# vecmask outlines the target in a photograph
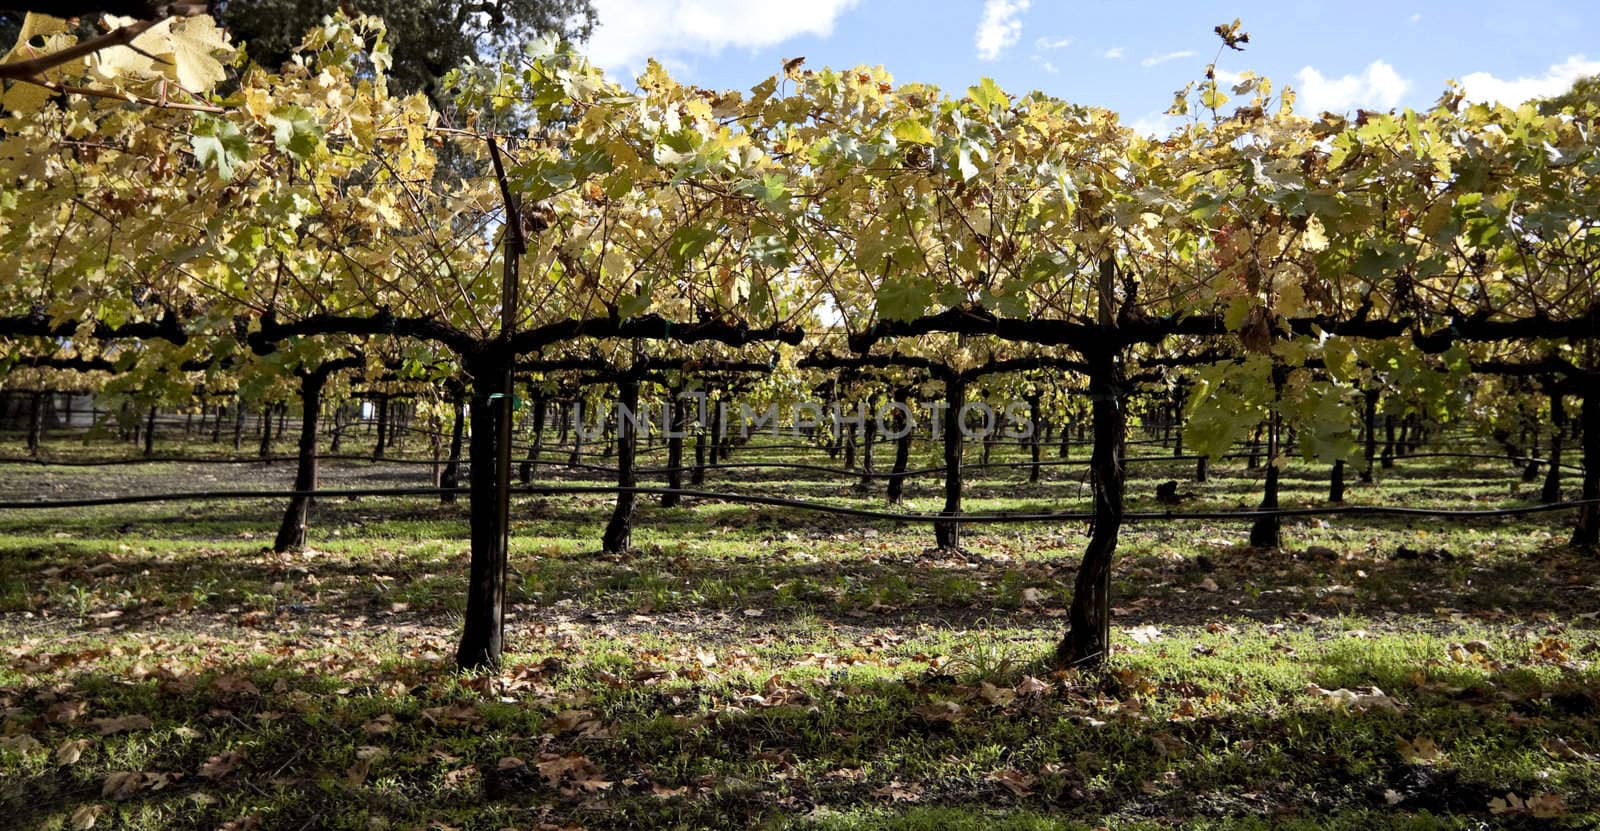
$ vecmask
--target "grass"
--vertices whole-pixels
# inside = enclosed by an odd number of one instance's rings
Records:
[[[1056,673],[1044,662],[1060,633],[1084,529],[1041,525],[969,528],[962,552],[933,551],[927,527],[704,502],[666,511],[645,500],[630,554],[597,554],[607,499],[584,495],[517,500],[508,660],[499,672],[464,676],[451,668],[466,562],[465,507],[420,498],[322,502],[315,510],[312,551],[280,557],[265,551],[281,505],[226,502],[128,506],[0,517],[0,810],[19,828],[252,828],[641,828],[992,829],[1593,827],[1600,822],[1600,656],[1594,560],[1566,549],[1561,515],[1426,525],[1390,520],[1291,522],[1283,552],[1244,549],[1244,523],[1141,524],[1125,529],[1115,575],[1116,653],[1106,673]],[[0,465],[0,497],[288,485],[290,466],[159,464],[100,469]],[[1352,504],[1509,506],[1530,497],[1509,463],[1418,457],[1349,494]],[[1021,469],[985,471],[969,487],[968,511],[1082,510],[1088,498],[1081,467],[1051,467],[1034,487]],[[849,479],[774,470],[713,471],[710,486],[865,505]],[[1217,465],[1188,508],[1239,508],[1259,500],[1257,474],[1232,461]],[[425,481],[425,466],[330,464],[324,483]],[[1134,464],[1129,507],[1154,508],[1155,482],[1190,477],[1190,462]],[[1324,471],[1295,462],[1284,473],[1283,505],[1321,503]],[[937,510],[938,482],[919,478],[908,489],[908,510]],[[827,461],[826,454],[748,448],[734,459]],[[55,440],[48,453],[104,456],[114,448]]]

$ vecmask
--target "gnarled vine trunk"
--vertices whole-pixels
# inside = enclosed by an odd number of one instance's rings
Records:
[[[439,478],[439,488],[455,488],[459,486],[459,472],[465,426],[465,406],[462,393],[458,391],[452,394],[453,418],[451,440],[448,459]],[[458,500],[455,493],[444,492],[439,495],[442,504],[453,504]]]
[[[35,457],[39,456],[44,429],[46,396],[44,392],[35,392],[32,397],[27,442],[27,449],[30,456]]]
[[[618,381],[617,442],[617,484],[619,488],[632,488],[637,486],[635,467],[638,435],[636,423],[639,398],[639,380],[630,376],[625,376]],[[632,523],[638,495],[628,490],[618,491],[615,507],[603,535],[602,548],[607,553],[625,552],[631,548]]]
[[[390,416],[387,396],[381,394],[375,399],[376,421],[376,442],[372,459],[379,460],[383,459],[387,450],[389,439],[389,420]]]
[[[507,408],[502,397],[508,394],[510,359],[491,352],[470,357],[467,366],[472,386],[469,414],[473,425],[468,445],[469,519],[471,542],[470,569],[462,638],[458,646],[457,663],[462,669],[498,665],[504,646],[504,610],[508,560],[506,520],[499,501],[498,461],[502,415]]]
[[[962,487],[962,455],[963,425],[961,421],[961,412],[966,400],[966,382],[958,377],[946,378],[946,415],[943,434],[944,485],[945,501],[941,516],[958,516],[961,509]],[[959,547],[959,523],[952,521],[941,521],[935,524],[936,543],[939,548],[954,549]]]
[[[274,541],[274,551],[278,553],[301,550],[305,546],[313,497],[309,494],[316,490],[318,473],[317,445],[322,396],[327,380],[339,369],[356,366],[355,360],[340,360],[324,364],[312,370],[301,372],[302,420],[297,450],[297,465],[293,488],[296,493],[291,498]]]
[[[660,504],[667,508],[676,507],[681,504],[681,494],[674,492],[683,488],[683,447],[687,424],[687,401],[674,393],[671,406],[671,420],[666,441],[667,445],[666,480],[667,486],[672,492],[662,494]]]
[[[1600,500],[1600,386],[1592,382],[1583,392],[1582,407],[1580,411],[1584,468],[1581,500]],[[1600,505],[1588,504],[1581,508],[1577,525],[1572,538],[1572,545],[1580,549],[1593,550],[1600,546]]]
[[[1030,410],[1031,429],[1029,433],[1029,445],[1031,462],[1029,480],[1033,484],[1037,484],[1041,477],[1042,433],[1042,418],[1041,397],[1035,393],[1027,398]]]
[[[886,496],[889,505],[898,505],[902,502],[909,459],[914,429],[907,416],[909,412],[909,390],[902,388],[895,391],[894,417],[896,440],[895,456],[891,474],[887,481]]]
[[[1541,501],[1548,503],[1560,501],[1561,489],[1561,468],[1565,430],[1568,422],[1560,390],[1553,390],[1549,396],[1552,427],[1551,445],[1548,468],[1541,492]]]
[[[536,393],[532,398],[532,419],[530,443],[527,454],[519,469],[519,482],[524,485],[530,484],[541,453],[546,423],[546,401],[542,395]]]
[[[1264,511],[1275,511],[1279,506],[1279,444],[1281,429],[1281,418],[1275,409],[1266,426],[1266,467],[1263,497],[1259,508]],[[1252,547],[1272,549],[1280,547],[1282,542],[1280,517],[1275,514],[1260,517],[1253,523],[1249,542]]]
[[[1090,355],[1090,387],[1093,439],[1090,473],[1093,496],[1093,517],[1090,538],[1077,573],[1069,616],[1069,628],[1056,650],[1056,664],[1065,667],[1099,666],[1107,659],[1110,645],[1110,598],[1112,562],[1124,513],[1126,421],[1123,368],[1117,355],[1103,351]]]

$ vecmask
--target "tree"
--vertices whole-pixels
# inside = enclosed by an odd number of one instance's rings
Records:
[[[441,82],[446,74],[475,58],[497,59],[548,33],[576,40],[586,39],[597,21],[591,0],[419,0],[241,0],[227,4],[222,19],[235,41],[243,44],[250,57],[263,67],[274,68],[290,58],[308,31],[320,25],[324,17],[338,11],[382,17],[387,26],[392,62],[388,70],[391,83],[399,93],[424,92],[439,106],[448,106],[449,97]]]

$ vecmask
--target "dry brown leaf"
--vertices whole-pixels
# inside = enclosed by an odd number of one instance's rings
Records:
[[[93,719],[88,723],[97,728],[102,736],[108,735],[131,730],[151,729],[154,725],[150,718],[141,714],[131,714],[114,718]]]
[[[259,689],[248,679],[236,674],[232,674],[218,677],[212,680],[210,685],[213,690],[225,696],[242,695],[252,695],[259,694]]]
[[[1128,628],[1126,632],[1130,639],[1137,643],[1153,643],[1157,641],[1161,638],[1161,632],[1156,626],[1150,625]]]
[[[363,732],[369,735],[378,735],[390,732],[394,729],[396,722],[394,715],[390,714],[383,714],[372,720],[365,723],[362,728]]]
[[[76,721],[84,715],[88,708],[88,702],[80,700],[61,701],[51,705],[47,710],[45,716],[45,721],[56,724],[70,724]]]
[[[1312,694],[1321,697],[1326,704],[1333,707],[1342,707],[1361,712],[1376,709],[1398,712],[1404,709],[1400,703],[1375,686],[1346,689],[1327,690],[1315,684],[1308,684],[1307,691]]]
[[[1016,693],[1007,688],[1001,688],[987,681],[982,681],[978,694],[983,701],[998,707],[1003,707],[1010,703],[1015,697]]]
[[[930,721],[954,722],[963,718],[964,713],[960,705],[953,701],[943,700],[933,702],[913,708],[914,713]]]
[[[542,776],[554,787],[566,781],[585,791],[594,791],[610,788],[614,783],[605,779],[598,768],[583,754],[573,754],[561,755],[545,752],[536,766]]]
[[[1572,761],[1587,760],[1594,760],[1595,756],[1584,749],[1575,748],[1565,739],[1558,737],[1549,737],[1541,742],[1541,746],[1548,754],[1557,759]]]
[[[71,765],[79,761],[82,753],[91,743],[89,739],[79,739],[64,741],[56,750],[54,754],[55,762],[59,765]]]
[[[130,771],[120,771],[110,773],[103,782],[101,796],[118,801],[123,801],[133,796],[143,787],[144,777],[142,773]]]
[[[105,807],[100,805],[84,805],[73,811],[69,818],[69,828],[75,831],[85,831],[94,827],[98,817]]]
[[[1567,807],[1562,796],[1552,793],[1543,793],[1529,798],[1526,802],[1527,809],[1534,817],[1542,819],[1551,819],[1561,817],[1567,813]]]
[[[1031,675],[1027,675],[1018,683],[1014,690],[1019,696],[1030,696],[1042,694],[1050,690],[1051,685]]]
[[[41,746],[39,742],[31,736],[24,734],[20,735],[0,737],[0,748],[20,754],[24,754]]]
[[[1419,736],[1411,740],[1399,739],[1398,744],[1398,749],[1403,761],[1413,764],[1436,761],[1443,755],[1431,737]]]
[[[220,779],[232,773],[243,760],[243,754],[238,751],[228,751],[210,757],[202,764],[198,775],[208,779]]]
[[[905,783],[898,780],[892,780],[891,782],[872,791],[872,795],[885,798],[892,802],[918,802],[921,798],[921,786],[915,783]]]
[[[1491,813],[1497,815],[1519,813],[1525,812],[1525,804],[1521,797],[1513,792],[1507,792],[1503,798],[1497,797],[1490,800],[1488,807]]]
[[[1036,776],[1012,769],[991,771],[984,780],[997,782],[1019,797],[1026,797],[1032,794],[1039,780]]]

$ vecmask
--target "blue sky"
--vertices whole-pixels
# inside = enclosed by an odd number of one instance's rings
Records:
[[[1225,3],[1085,0],[595,0],[601,27],[590,43],[591,54],[610,73],[630,77],[653,55],[681,80],[716,88],[748,88],[776,70],[782,59],[804,55],[808,67],[883,64],[901,82],[920,81],[959,91],[987,75],[1012,92],[1040,89],[1068,100],[1110,108],[1148,129],[1156,129],[1175,89],[1200,76],[1220,44],[1211,27],[1239,17],[1252,38],[1245,52],[1225,52],[1218,66],[1227,73],[1250,69],[1297,88],[1302,110],[1425,107],[1438,97],[1447,79],[1461,80],[1472,98],[1514,101],[1561,91],[1580,75],[1600,73],[1600,4],[1593,0],[1466,0],[1452,3],[1285,0]]]

